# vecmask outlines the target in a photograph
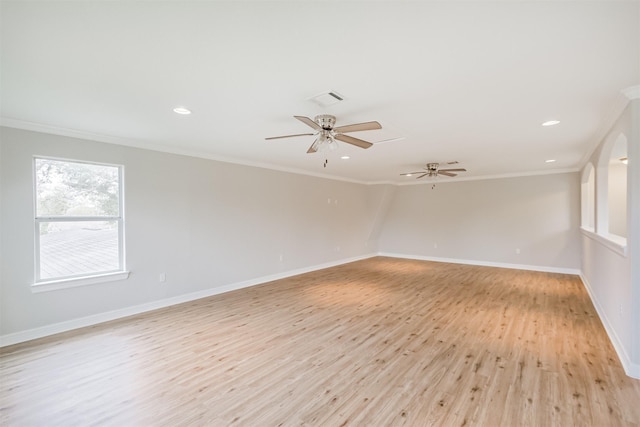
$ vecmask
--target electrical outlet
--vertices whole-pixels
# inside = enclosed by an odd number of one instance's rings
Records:
[[[438,244],[436,243],[434,243],[434,249],[437,249],[438,248]]]
[[[521,252],[519,248],[516,248],[515,251],[516,254],[520,254]]]
[[[159,278],[159,282],[164,283],[162,282],[166,282],[166,273],[160,273]]]
[[[284,258],[283,254],[280,254],[279,256],[279,260],[281,263],[284,259]]]

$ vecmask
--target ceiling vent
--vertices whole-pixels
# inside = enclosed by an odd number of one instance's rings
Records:
[[[322,107],[327,107],[342,101],[344,100],[344,97],[335,91],[330,91],[332,92],[322,93],[309,99],[316,104]]]

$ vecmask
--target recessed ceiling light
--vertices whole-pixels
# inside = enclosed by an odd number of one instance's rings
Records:
[[[350,156],[346,155],[340,157],[342,158],[340,159],[345,160],[350,159]]]
[[[560,121],[556,120],[550,120],[542,123],[542,126],[548,127],[546,126],[552,126],[556,125],[560,123]]]
[[[191,111],[188,109],[184,107],[175,107],[173,110],[175,113],[183,115],[187,115],[191,114]]]
[[[557,161],[554,159],[549,159],[544,162],[548,163],[552,163]]]

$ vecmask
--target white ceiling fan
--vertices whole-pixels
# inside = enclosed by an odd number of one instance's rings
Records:
[[[314,153],[323,148],[333,149],[337,147],[336,140],[344,142],[365,149],[371,147],[373,143],[345,134],[352,132],[382,129],[381,125],[376,121],[367,122],[335,127],[336,117],[328,114],[316,115],[314,120],[304,116],[295,116],[293,117],[315,130],[315,133],[308,133],[279,136],[264,138],[270,140],[302,136],[317,136],[315,140],[306,152],[308,153]]]

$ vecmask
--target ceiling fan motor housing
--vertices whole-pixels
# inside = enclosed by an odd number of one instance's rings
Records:
[[[433,177],[438,175],[438,173],[439,163],[427,163],[427,173],[429,177]]]
[[[335,125],[336,121],[336,117],[332,115],[324,114],[322,115],[317,115],[314,119],[317,124],[323,129],[328,131],[332,130]]]

